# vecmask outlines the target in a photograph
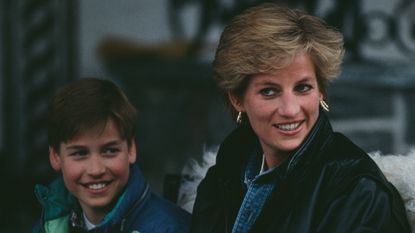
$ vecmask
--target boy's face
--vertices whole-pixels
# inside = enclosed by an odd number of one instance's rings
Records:
[[[126,140],[121,140],[117,127],[110,119],[103,130],[97,129],[91,129],[80,133],[68,142],[60,144],[59,154],[51,146],[49,149],[49,155],[51,164],[54,169],[62,171],[65,184],[67,188],[78,200],[87,217],[92,221],[97,218],[102,219],[112,208],[121,192],[128,182],[129,174],[129,164],[134,163],[136,158],[136,151],[134,139],[129,148]]]

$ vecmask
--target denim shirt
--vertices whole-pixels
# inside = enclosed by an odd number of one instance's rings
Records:
[[[265,203],[274,189],[275,189],[278,182],[283,176],[286,169],[286,163],[268,170],[262,172],[263,156],[258,153],[255,153],[250,156],[245,170],[244,181],[247,187],[247,191],[239,211],[231,233],[248,233],[255,222],[264,206]]]

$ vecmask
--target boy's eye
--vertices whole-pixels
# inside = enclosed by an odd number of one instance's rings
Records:
[[[118,148],[117,148],[106,148],[101,152],[105,155],[110,155],[108,156],[115,155],[120,151]]]
[[[263,88],[265,89],[261,89],[260,92],[261,95],[269,97],[267,96],[271,96],[275,95],[276,91],[274,89],[270,88]]]
[[[78,150],[76,151],[75,151],[71,153],[70,152],[70,156],[82,157],[87,155],[88,152],[85,150]]]
[[[308,84],[300,84],[296,86],[295,89],[296,91],[301,93],[306,92],[312,89],[312,86]]]

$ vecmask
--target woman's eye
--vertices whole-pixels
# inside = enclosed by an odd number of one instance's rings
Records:
[[[312,86],[308,84],[299,84],[301,85],[297,85],[295,89],[297,90],[295,91],[302,92],[300,93],[306,92],[312,89]]]
[[[275,90],[274,90],[270,88],[265,88],[261,90],[260,89],[260,93],[264,96],[271,96],[275,94]]]

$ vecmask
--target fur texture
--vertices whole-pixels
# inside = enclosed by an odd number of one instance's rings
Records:
[[[204,148],[204,151],[201,162],[199,162],[195,159],[191,159],[187,162],[182,171],[182,179],[181,184],[179,188],[178,195],[178,200],[177,204],[184,209],[191,213],[193,209],[193,205],[196,197],[197,188],[199,184],[206,174],[208,169],[215,164],[216,156],[219,147],[213,147],[209,149]]]
[[[377,164],[383,172],[387,179],[398,189],[404,201],[407,212],[408,218],[412,227],[412,232],[415,233],[415,147],[406,155],[384,155],[380,152],[376,152],[368,153]],[[209,167],[214,166],[218,147],[215,147],[204,151],[201,163],[194,159],[189,160],[183,169],[182,174],[182,180],[178,195],[178,205],[191,213],[196,196],[197,187],[205,175]]]
[[[380,168],[388,180],[397,188],[401,195],[404,201],[409,221],[412,227],[412,232],[415,233],[415,147],[406,155],[383,155],[379,152],[374,152],[369,154],[372,158],[377,164]]]

